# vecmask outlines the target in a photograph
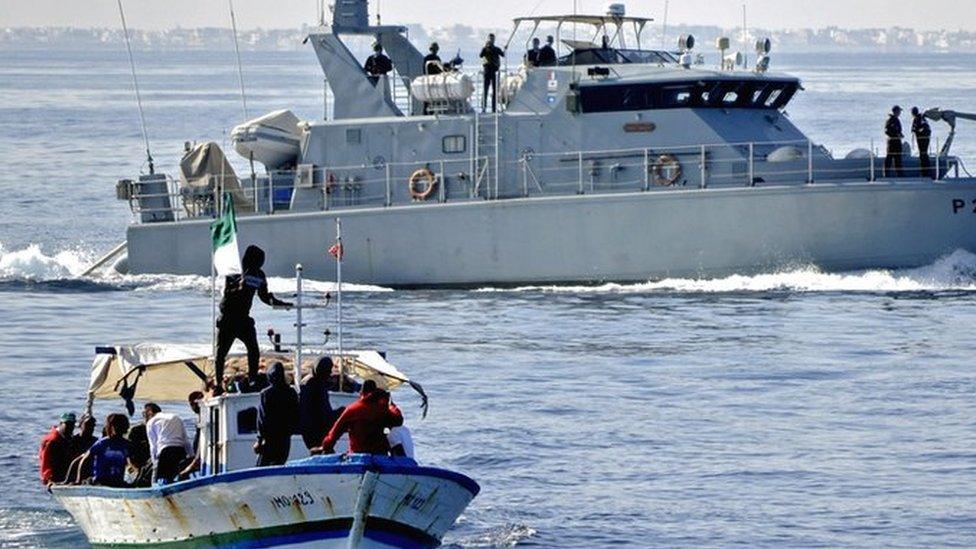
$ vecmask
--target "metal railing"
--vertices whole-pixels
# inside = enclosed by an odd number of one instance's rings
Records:
[[[350,208],[385,207],[463,201],[630,192],[665,192],[676,189],[699,189],[770,186],[862,183],[894,178],[894,174],[886,174],[885,159],[869,148],[850,158],[834,159],[826,149],[807,140],[708,144],[627,149],[537,153],[526,149],[518,157],[502,158],[495,153],[497,146],[426,161],[394,162],[318,167],[297,171],[275,171],[253,177],[243,177],[232,191],[238,215],[270,215],[292,211],[321,211]],[[166,193],[133,193],[128,197],[132,210],[145,222],[214,217],[220,183],[228,180],[214,175],[209,186],[186,189],[171,177],[166,177]],[[959,176],[959,159],[933,154],[930,168],[922,168],[918,157],[903,156],[902,177],[941,179]]]

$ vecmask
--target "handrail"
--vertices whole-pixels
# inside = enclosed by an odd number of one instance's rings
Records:
[[[426,167],[435,173],[436,190],[428,201],[436,203],[481,199],[490,200],[547,195],[629,192],[653,192],[689,185],[701,189],[733,186],[752,187],[774,184],[814,185],[825,182],[877,182],[884,159],[878,157],[871,146],[866,157],[834,158],[827,149],[808,140],[761,141],[548,152],[523,151],[513,158],[501,158],[497,142],[485,147],[478,146],[481,138],[498,141],[498,130],[478,117],[472,138],[473,153],[419,161],[405,161],[312,167],[312,182],[297,187],[295,170],[272,171],[242,182],[240,193],[254,202],[254,210],[238,211],[238,216],[269,215],[288,210],[307,211],[363,207],[388,207],[425,202],[408,194],[405,183],[415,170]],[[172,177],[166,176],[168,193],[138,193],[138,185],[129,202],[133,214],[173,212],[173,221],[213,216],[207,205],[210,192],[188,193]],[[958,177],[958,159],[935,152],[929,174],[940,180]],[[795,148],[795,153],[777,161],[768,159],[772,152],[788,146]],[[927,175],[919,166],[905,166],[902,172],[913,178]],[[664,166],[671,157],[676,166]],[[210,189],[220,178],[214,174]],[[315,207],[314,196],[320,196],[319,205]],[[482,135],[477,125],[486,126]]]

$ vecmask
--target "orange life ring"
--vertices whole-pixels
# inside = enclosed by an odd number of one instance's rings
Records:
[[[681,165],[677,157],[671,154],[661,154],[649,168],[652,176],[656,185],[661,186],[672,186],[680,179],[683,173]]]
[[[427,167],[416,170],[409,176],[409,191],[412,198],[416,200],[427,200],[435,190],[437,182],[435,174]],[[422,190],[418,190],[418,184],[425,180],[427,186]]]

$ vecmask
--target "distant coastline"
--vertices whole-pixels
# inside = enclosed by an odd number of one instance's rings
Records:
[[[803,29],[781,30],[749,29],[749,43],[760,37],[770,37],[778,50],[786,52],[821,51],[904,52],[932,51],[976,52],[976,31],[921,31],[899,27],[883,29],[847,29],[828,27],[819,29]],[[75,49],[97,49],[122,44],[122,31],[116,28],[12,27],[0,29],[0,51]],[[131,29],[133,49],[148,51],[233,50],[233,37],[230,28],[204,28],[181,28],[150,31]],[[509,29],[479,28],[464,25],[436,28],[426,28],[420,25],[407,25],[411,39],[418,45],[437,39],[448,50],[477,51],[488,32],[496,32],[505,37]],[[241,48],[247,51],[291,51],[304,49],[302,42],[310,26],[288,29],[252,29],[239,32]],[[669,27],[665,44],[667,49],[672,49],[679,34],[690,33],[695,35],[702,51],[710,49],[718,36],[728,36],[742,50],[742,28],[722,28],[714,26],[675,25]],[[644,45],[659,48],[662,43],[660,26],[648,28],[644,34]]]

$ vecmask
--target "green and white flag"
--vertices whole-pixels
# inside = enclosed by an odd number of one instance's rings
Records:
[[[213,265],[218,276],[225,276],[242,273],[236,233],[236,222],[233,201],[230,193],[224,193],[224,211],[221,217],[211,222],[211,232],[213,251]]]

